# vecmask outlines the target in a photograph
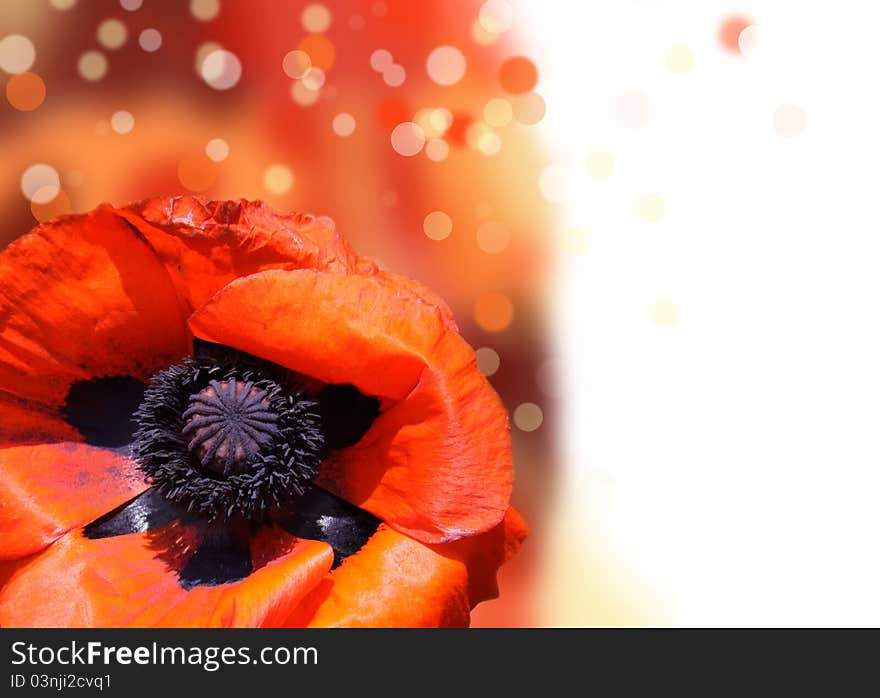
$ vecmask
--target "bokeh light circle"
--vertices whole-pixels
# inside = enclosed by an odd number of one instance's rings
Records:
[[[182,185],[190,191],[199,192],[204,192],[213,185],[217,175],[217,164],[204,153],[196,153],[183,158],[178,165],[178,177]]]
[[[87,81],[94,82],[101,80],[106,75],[108,68],[108,63],[106,57],[100,52],[93,49],[82,54],[79,59],[77,65],[77,69],[80,76]]]
[[[320,90],[311,90],[301,79],[293,82],[291,89],[291,95],[293,99],[298,105],[307,107],[316,103],[320,97],[321,93]]]
[[[738,38],[738,45],[741,52],[745,57],[750,58],[754,57],[760,49],[760,29],[759,25],[752,24],[743,29]]]
[[[546,112],[546,105],[544,100],[541,95],[535,92],[527,92],[522,94],[516,95],[512,98],[513,117],[520,123],[524,125],[534,125],[539,123],[543,118]]]
[[[204,81],[211,87],[218,90],[229,90],[239,82],[242,72],[242,66],[237,56],[228,50],[222,49],[215,49],[205,56],[201,64],[201,75]]]
[[[525,432],[531,432],[537,430],[543,422],[543,412],[537,404],[529,402],[524,402],[518,406],[514,411],[513,418],[513,422],[518,429]]]
[[[162,36],[160,32],[154,28],[146,28],[140,34],[138,40],[139,45],[144,51],[151,52],[157,51],[162,46]]]
[[[493,333],[501,332],[509,327],[514,318],[514,307],[512,301],[504,294],[500,292],[489,292],[478,297],[473,308],[474,319],[477,325],[485,331]]]
[[[742,16],[732,16],[725,19],[719,27],[718,34],[718,38],[719,42],[724,49],[730,53],[736,54],[740,54],[740,47],[739,40],[742,33],[752,22],[747,18]]]
[[[464,54],[458,49],[452,46],[441,46],[434,49],[428,56],[426,66],[427,72],[432,81],[443,86],[454,85],[462,79],[466,71],[466,60]]]
[[[478,228],[476,237],[478,246],[482,251],[488,254],[499,254],[506,250],[510,243],[511,237],[509,230],[503,223],[496,221],[486,221]]]
[[[688,47],[683,45],[678,45],[670,48],[667,53],[666,60],[667,66],[670,71],[677,74],[682,74],[690,71],[694,63],[694,55]]]
[[[99,44],[107,49],[113,50],[121,48],[127,40],[128,32],[124,23],[120,20],[113,18],[107,19],[100,23],[97,29],[96,37]]]
[[[46,93],[45,83],[39,75],[31,72],[26,72],[13,75],[8,79],[5,90],[7,100],[12,107],[20,111],[31,111],[37,108],[43,103]]]
[[[443,161],[448,157],[449,151],[449,145],[445,140],[438,138],[434,138],[427,141],[425,148],[426,156],[431,160],[437,162]]]
[[[27,200],[40,204],[50,203],[58,194],[60,190],[60,178],[58,172],[50,165],[43,163],[37,163],[27,168],[23,173],[20,182],[21,190]]]
[[[505,0],[488,0],[481,5],[478,15],[478,22],[485,31],[493,34],[497,34],[505,32],[512,26],[513,20],[513,11],[509,3]]]
[[[420,152],[425,145],[426,137],[422,128],[417,124],[413,122],[404,122],[397,125],[393,130],[391,134],[391,143],[394,150],[399,154],[408,157],[414,156]]]
[[[328,30],[332,21],[332,16],[330,10],[324,5],[317,3],[313,3],[304,8],[301,15],[301,21],[304,28],[307,32],[318,34]]]
[[[335,62],[336,50],[334,44],[326,37],[322,35],[309,35],[300,42],[297,48],[309,55],[312,65],[326,71],[330,69]]]
[[[571,197],[574,175],[572,168],[567,162],[552,162],[541,170],[538,180],[539,188],[544,197],[551,202],[559,204],[565,203]]]
[[[426,236],[433,240],[443,240],[449,237],[453,229],[453,223],[451,218],[446,212],[439,211],[433,211],[427,214],[423,222],[423,230]]]
[[[113,114],[110,121],[112,129],[117,133],[122,135],[130,133],[133,130],[135,122],[133,115],[129,112],[125,110],[120,110]]]
[[[678,323],[679,315],[679,307],[674,301],[667,299],[660,299],[652,305],[650,313],[652,321],[659,327],[671,327]]]
[[[36,56],[36,50],[29,38],[19,34],[9,34],[0,41],[0,68],[9,74],[18,74],[28,71],[33,66]]]
[[[490,99],[485,106],[483,112],[483,117],[487,124],[494,127],[503,127],[509,124],[513,118],[513,109],[511,104],[507,99],[501,98]]]
[[[320,68],[312,67],[304,73],[301,79],[303,84],[307,89],[315,91],[319,90],[324,86],[326,79],[326,74]]]
[[[519,94],[532,91],[536,86],[538,79],[538,72],[536,67],[530,59],[524,56],[515,56],[506,60],[501,66],[499,72],[499,80],[503,89],[513,94]]]
[[[282,68],[285,74],[292,78],[297,79],[301,78],[312,66],[310,57],[306,52],[299,50],[292,50],[285,55],[282,62]]]
[[[190,11],[193,17],[199,21],[206,22],[213,20],[219,14],[220,8],[220,4],[219,0],[190,0]]]
[[[501,362],[499,354],[493,349],[489,347],[482,347],[475,350],[476,361],[478,369],[487,377],[494,375],[499,370]]]
[[[610,177],[614,174],[614,161],[612,155],[607,152],[593,152],[588,155],[586,162],[587,171],[590,177],[594,179],[606,179]]]
[[[393,56],[387,49],[378,49],[373,51],[370,57],[370,65],[373,70],[382,73],[393,65]]]
[[[273,194],[280,195],[285,194],[290,191],[294,184],[294,175],[291,169],[287,166],[283,164],[273,164],[265,170],[263,178],[263,185],[266,190]]]
[[[798,137],[802,132],[806,126],[806,118],[804,110],[798,106],[791,104],[783,104],[778,107],[774,113],[773,118],[773,127],[776,133],[785,138],[792,139]]]
[[[638,215],[644,220],[650,222],[656,222],[662,219],[666,212],[666,204],[664,199],[660,196],[656,194],[649,194],[640,198],[636,204],[636,210]]]
[[[393,64],[381,73],[385,84],[391,87],[398,87],[404,83],[406,79],[406,72],[402,65],[397,64]]]
[[[345,112],[336,114],[332,122],[333,131],[339,136],[344,137],[348,137],[354,133],[356,126],[356,119],[350,114]]]
[[[223,138],[213,138],[206,144],[205,153],[213,162],[222,162],[229,156],[229,145]]]

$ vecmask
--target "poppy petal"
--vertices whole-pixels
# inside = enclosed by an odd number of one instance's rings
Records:
[[[327,574],[333,558],[332,548],[323,543],[303,540],[293,543],[285,553],[262,566],[241,581],[213,586],[197,586],[188,591],[181,585],[174,571],[157,556],[150,532],[92,540],[75,531],[68,534],[39,556],[13,573],[8,583],[0,592],[0,627],[262,627],[279,625],[308,592]]]
[[[41,225],[8,246],[0,255],[0,391],[60,408],[72,382],[100,376],[133,376],[145,379],[155,371],[189,352],[189,342],[182,313],[170,280],[149,244],[107,205],[86,214],[66,216]]]
[[[0,424],[2,428],[0,435],[0,448],[15,445],[23,445],[62,441],[77,441],[83,438],[75,428],[61,419],[55,411],[42,406],[24,402],[7,394],[0,393]]]
[[[231,346],[331,384],[352,384],[365,394],[384,397],[388,406],[357,445],[337,452],[323,464],[319,485],[377,516],[401,532],[427,543],[446,542],[487,530],[500,521],[507,510],[513,477],[508,416],[497,396],[477,368],[473,349],[447,324],[442,311],[384,272],[369,276],[300,271],[271,270],[238,279],[221,290],[189,319],[191,331],[202,339]]]
[[[517,550],[527,532],[520,516],[511,508],[502,523],[487,533],[450,544],[427,547],[382,525],[359,553],[349,558],[312,592],[288,619],[288,625],[316,627],[463,627],[469,625],[470,609],[480,601],[497,596],[495,574],[499,566]]]
[[[113,452],[74,442],[61,442],[52,444],[10,447],[0,450],[0,534],[4,543],[0,548],[0,559],[16,559],[39,551],[72,529],[82,526],[139,494],[147,487],[131,460]]]
[[[197,195],[143,200],[118,211],[149,240],[164,264],[185,306],[190,312],[204,303],[218,290],[238,277],[273,268],[295,269],[310,268],[344,272],[375,270],[375,265],[357,256],[337,232],[319,218],[303,214],[280,215],[262,201],[210,201]]]

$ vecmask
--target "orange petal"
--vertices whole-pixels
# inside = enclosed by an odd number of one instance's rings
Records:
[[[152,535],[139,533],[95,540],[84,538],[79,531],[70,533],[45,552],[13,573],[10,580],[0,593],[0,627],[262,627],[279,625],[305,596],[327,573],[333,560],[332,548],[324,543],[301,540],[284,554],[237,582],[210,587],[198,586],[187,592],[178,582],[175,573],[157,555]]]
[[[78,441],[83,438],[76,429],[65,422],[53,411],[38,405],[24,403],[7,395],[0,394],[0,424],[3,428],[0,432],[0,448],[15,445],[37,444],[46,442],[69,441]]]
[[[346,272],[357,270],[369,271],[376,266],[358,257],[336,231],[312,216],[303,214],[280,215],[263,202],[233,201],[212,201],[196,196],[144,200],[118,211],[149,240],[167,269],[184,304],[190,312],[204,303],[218,290],[238,277],[273,268],[293,269],[312,268]]]
[[[72,529],[88,523],[141,493],[147,487],[130,459],[112,452],[72,441],[36,446],[18,446],[0,450],[0,532],[3,542],[0,548],[0,559],[16,559],[39,551]]]
[[[383,526],[357,554],[348,558],[311,593],[288,619],[287,625],[317,627],[461,627],[469,625],[470,609],[482,600],[496,596],[495,574],[499,566],[517,550],[526,533],[526,528],[518,514],[511,508],[502,523],[487,533],[450,544],[425,546]]]
[[[7,247],[0,257],[0,390],[55,406],[62,404],[71,381],[99,376],[132,375],[142,379],[188,352],[189,344],[182,313],[170,280],[149,244],[106,205],[87,214],[63,217],[39,226]]]
[[[507,412],[477,367],[472,349],[447,323],[443,309],[433,305],[388,274],[378,273],[371,276],[276,270],[241,278],[228,285],[189,319],[192,332],[203,339],[229,345],[329,383],[355,385],[361,392],[393,400],[357,446],[338,452],[323,465],[319,485],[374,514],[398,530],[426,543],[445,542],[487,530],[499,522],[508,506],[513,474]]]

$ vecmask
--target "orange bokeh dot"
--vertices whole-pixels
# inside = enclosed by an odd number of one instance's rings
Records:
[[[198,153],[185,157],[178,165],[178,176],[181,183],[188,189],[195,192],[203,192],[212,186],[216,178],[218,169],[217,164],[204,153]]]
[[[718,38],[720,43],[724,49],[731,53],[740,54],[739,39],[741,33],[753,23],[750,20],[741,16],[733,16],[724,20],[721,24],[718,31]]]
[[[40,76],[30,71],[10,76],[6,86],[6,97],[11,106],[20,111],[31,111],[40,106],[44,100],[46,93],[46,88],[44,82]]]
[[[514,315],[514,307],[512,302],[505,294],[498,292],[492,292],[481,295],[474,304],[474,318],[478,326],[487,332],[499,332],[507,328],[512,322]]]
[[[511,93],[517,94],[531,91],[536,86],[538,78],[537,68],[531,60],[523,56],[515,56],[505,61],[499,71],[499,78],[502,88]]]
[[[298,46],[298,50],[305,52],[311,60],[312,65],[326,71],[334,64],[336,51],[333,43],[327,37],[320,35],[311,35],[304,38]]]
[[[59,190],[56,196],[50,201],[46,203],[37,203],[32,200],[30,206],[32,214],[37,221],[44,222],[53,218],[70,213],[72,209],[70,200],[67,194],[63,190]]]

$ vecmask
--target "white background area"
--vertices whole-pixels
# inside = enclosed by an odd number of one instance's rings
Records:
[[[701,2],[522,0],[514,3],[517,30],[535,58],[548,111],[540,129],[556,172],[564,172],[563,229],[583,229],[588,243],[580,255],[562,255],[556,283],[555,319],[565,401],[561,439],[564,471],[553,523],[567,544],[548,547],[550,571],[540,593],[554,602],[547,621],[561,626],[620,621],[573,597],[589,597],[593,576],[612,567],[632,604],[650,609],[635,621],[673,625],[880,625],[880,139],[878,10],[871,2]],[[730,14],[746,14],[758,24],[757,42],[747,57],[725,54],[717,39],[718,24]],[[649,114],[642,127],[625,127],[613,116],[614,98],[633,89],[648,98]],[[794,139],[774,131],[773,112],[786,103],[803,109],[807,127]],[[594,150],[612,153],[615,174],[602,181],[587,175],[586,158]],[[636,201],[649,193],[663,197],[667,213],[655,223],[636,214]],[[680,44],[695,55],[692,70],[677,75],[666,66],[667,51]],[[674,302],[680,314],[673,326],[658,326],[650,310],[660,298]]]

